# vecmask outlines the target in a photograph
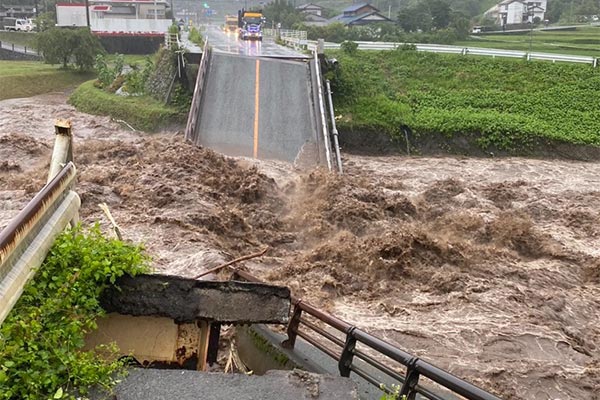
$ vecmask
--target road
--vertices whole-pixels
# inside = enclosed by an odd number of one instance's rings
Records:
[[[275,159],[293,162],[307,162],[299,156],[313,157],[316,133],[315,120],[311,106],[311,95],[309,65],[304,61],[261,58],[227,54],[215,52],[211,59],[200,113],[198,130],[201,144],[229,155],[242,156],[265,159]],[[315,153],[313,163],[317,163]]]
[[[218,26],[207,26],[205,32],[213,51],[208,69],[198,121],[199,143],[228,155],[281,160],[304,165],[317,163],[316,136],[316,124],[313,110],[309,61],[309,56],[276,44],[272,39],[266,38],[262,41],[240,41],[235,34],[223,32]]]
[[[232,33],[226,33],[217,26],[209,25],[204,33],[208,38],[210,44],[215,52],[239,55],[259,57],[276,57],[299,58],[311,58],[307,55],[286,47],[278,45],[270,38],[264,38],[263,41],[247,41],[239,40],[236,34]]]

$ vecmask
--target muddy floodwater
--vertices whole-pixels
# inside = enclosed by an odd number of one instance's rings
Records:
[[[81,218],[87,222],[99,221],[108,231],[109,225],[98,204],[106,202],[127,240],[142,241],[153,258],[156,271],[190,277],[231,259],[270,247],[266,256],[244,264],[251,272],[270,282],[286,284],[298,296],[506,399],[556,399],[591,400],[600,398],[600,163],[511,158],[485,159],[458,157],[375,157],[344,155],[346,175],[339,177],[317,170],[294,170],[289,164],[227,157],[184,143],[181,132],[165,132],[154,135],[132,132],[107,118],[81,114],[66,104],[66,95],[60,93],[0,102],[0,226],[4,226],[45,183],[53,141],[53,123],[56,118],[69,118],[73,124],[75,161],[79,172],[77,189],[82,199]]]

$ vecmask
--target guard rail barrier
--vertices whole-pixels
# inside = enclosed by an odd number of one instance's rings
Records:
[[[394,50],[406,45],[414,46],[417,51],[452,54],[485,56],[498,57],[521,58],[529,60],[536,60],[558,62],[580,63],[591,64],[595,69],[598,65],[600,59],[590,56],[581,56],[549,53],[529,52],[514,50],[494,49],[488,48],[455,46],[449,45],[425,44],[416,44],[392,42],[380,42],[356,41],[359,50],[376,50],[381,51],[390,50]],[[317,41],[308,40],[302,43],[295,37],[282,37],[283,40],[293,47],[304,46],[309,50],[317,50]],[[324,49],[328,50],[338,49],[342,46],[338,43],[325,42]]]
[[[390,393],[390,388],[385,387],[381,381],[355,362],[356,357],[400,384],[400,395],[413,400],[418,393],[422,398],[434,400],[445,400],[443,396],[424,386],[419,383],[419,378],[423,376],[456,394],[470,400],[500,400],[498,397],[423,360],[398,348],[393,345],[362,330],[297,298],[291,297],[294,305],[290,321],[287,328],[287,338],[282,344],[283,348],[293,349],[298,336],[338,362],[338,368],[341,376],[348,377],[353,372],[380,389]],[[234,278],[239,278],[252,282],[262,281],[247,272],[237,269],[234,273]],[[389,366],[389,360],[406,368],[405,374],[398,373],[395,368]],[[367,352],[373,351],[388,360],[383,362]],[[337,350],[323,344],[323,339],[335,345]],[[345,335],[345,339],[338,338],[331,330]],[[358,344],[365,346],[367,351],[357,349]],[[307,330],[317,334],[319,339],[308,333]],[[312,317],[316,322],[309,321],[306,316]],[[324,323],[326,329],[317,326]]]

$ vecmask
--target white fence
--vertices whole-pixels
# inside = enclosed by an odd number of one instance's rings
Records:
[[[528,52],[522,51],[472,47],[430,44],[414,44],[417,51],[466,55],[472,55],[498,57],[521,58],[529,60],[540,60],[556,62],[582,63],[591,64],[594,68],[598,66],[598,58],[587,56],[580,56],[548,53]],[[394,50],[405,45],[413,45],[409,43],[356,41],[359,50]],[[300,34],[290,34],[287,36],[281,35],[281,39],[289,45],[293,47],[305,47],[309,50],[313,51],[317,49],[317,41],[305,40],[299,39]],[[324,49],[339,49],[341,45],[338,43],[324,42]],[[307,33],[302,31],[295,31],[300,32]]]

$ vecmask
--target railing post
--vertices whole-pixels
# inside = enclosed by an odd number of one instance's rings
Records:
[[[62,169],[69,161],[73,161],[71,122],[68,120],[56,120],[55,125],[55,135],[56,133],[55,143],[50,166],[47,182],[50,182]]]
[[[356,339],[354,336],[354,330],[357,328],[353,326],[348,329],[345,345],[342,351],[338,365],[339,372],[342,377],[349,377],[351,372],[351,367],[354,355],[354,351],[356,344]]]
[[[287,332],[288,338],[282,342],[282,346],[287,349],[293,349],[296,341],[298,329],[301,321],[300,322],[302,311],[301,305],[302,299],[296,302],[294,309],[293,314],[288,325]]]
[[[407,365],[406,379],[399,393],[400,397],[405,396],[407,400],[414,400],[417,393],[416,388],[420,375],[416,368],[416,364],[419,359],[417,358],[412,358]]]

